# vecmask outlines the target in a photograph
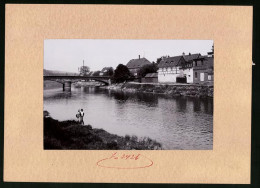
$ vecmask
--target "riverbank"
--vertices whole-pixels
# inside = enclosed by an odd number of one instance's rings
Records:
[[[84,87],[91,87],[100,86],[100,82],[90,81],[92,82],[86,82],[82,81],[84,82],[80,81],[72,84],[77,88]]]
[[[149,138],[138,138],[135,136],[131,136],[127,135],[124,137],[109,133],[102,129],[95,129],[90,125],[79,125],[77,121],[73,120],[63,121],[61,122],[50,117],[48,112],[44,111],[44,149],[73,149],[79,150],[83,149],[90,150],[157,150],[162,149],[161,144]]]
[[[203,98],[208,97],[213,98],[214,92],[214,88],[212,84],[208,85],[193,84],[174,84],[170,83],[166,84],[158,83],[143,83],[129,82],[125,82],[127,83],[114,84],[110,86],[105,87],[106,89],[113,90],[120,90],[130,92],[136,92],[153,93],[164,94],[172,96],[182,96],[197,97],[201,97]]]

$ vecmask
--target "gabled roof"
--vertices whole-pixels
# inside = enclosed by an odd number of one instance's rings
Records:
[[[158,66],[159,68],[168,67],[173,67],[178,65],[181,59],[183,59],[184,61],[183,56],[173,56],[175,57],[170,57],[162,59],[159,64]]]
[[[139,59],[133,59],[128,62],[126,66],[130,69],[139,68],[140,68],[144,65],[151,64],[151,62],[145,58],[141,58]]]

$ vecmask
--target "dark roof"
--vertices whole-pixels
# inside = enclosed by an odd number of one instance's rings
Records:
[[[202,56],[197,60],[203,60],[203,65],[201,66],[195,66],[194,69],[195,70],[205,69],[203,70],[207,69],[209,73],[210,72],[211,72],[214,66],[214,58],[212,57]]]
[[[185,55],[183,56],[186,61],[188,62],[189,61],[194,61],[192,60],[196,59],[200,57],[200,54],[198,53],[196,54],[191,54]]]
[[[139,59],[133,59],[128,62],[126,66],[130,69],[136,68],[140,68],[144,65],[151,64],[151,62],[145,58],[141,58]]]
[[[158,73],[150,73],[146,74],[145,78],[147,78],[158,77]]]
[[[159,68],[166,67],[173,67],[179,65],[179,62],[183,57],[186,62],[194,61],[192,60],[199,58],[201,56],[198,52],[197,54],[193,54],[183,55],[171,57],[165,58],[161,60],[158,66]]]
[[[183,56],[173,56],[175,57],[170,57],[162,59],[159,64],[158,66],[159,68],[168,67],[172,67],[177,66],[179,62]]]

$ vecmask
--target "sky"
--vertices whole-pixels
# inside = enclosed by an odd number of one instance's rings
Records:
[[[44,41],[44,69],[51,70],[71,72],[78,72],[78,67],[82,66],[84,61],[84,65],[90,66],[90,71],[95,71],[100,70],[105,67],[111,67],[116,68],[118,64],[122,64],[126,65],[131,59],[137,59],[139,55],[146,58],[151,62],[156,62],[157,58],[167,55],[174,56],[182,55],[183,51],[185,54],[194,53],[199,53],[202,55],[207,55],[207,52],[210,52],[212,48],[213,42],[212,40],[120,40],[112,39],[106,40],[100,39],[48,39]]]

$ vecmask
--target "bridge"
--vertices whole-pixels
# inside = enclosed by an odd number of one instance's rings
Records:
[[[57,76],[53,75],[44,75],[44,82],[45,80],[54,81],[63,84],[63,90],[71,90],[71,84],[74,82],[76,82],[84,80],[86,81],[91,80],[97,81],[105,84],[106,85],[110,85],[112,77],[108,76],[88,76],[70,75],[61,75]]]

